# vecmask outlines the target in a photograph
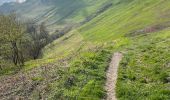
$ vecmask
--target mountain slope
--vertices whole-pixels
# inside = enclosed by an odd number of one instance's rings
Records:
[[[93,48],[96,46],[103,46],[108,50],[118,51],[122,51],[125,57],[119,69],[119,76],[117,86],[117,97],[121,100],[131,100],[134,98],[138,100],[146,99],[155,100],[153,99],[169,100],[170,96],[169,82],[168,80],[170,73],[169,63],[170,61],[168,52],[170,48],[169,45],[170,33],[169,29],[170,25],[169,23],[170,17],[169,19],[170,6],[169,8],[170,2],[169,1],[161,0],[132,0],[126,1],[120,0],[119,2],[115,3],[112,7],[102,14],[79,28],[71,32],[65,36],[56,41],[51,45],[47,46],[44,50],[44,58],[54,58],[58,55],[68,55],[73,52],[77,53],[77,48],[81,48],[80,52],[82,53],[89,48]],[[97,85],[103,86],[105,85],[100,83],[97,79],[93,78],[92,77],[87,84],[88,86],[84,85],[85,90],[78,90],[81,91],[92,91],[91,88],[93,88],[93,95],[97,95],[97,93],[104,93],[103,89],[99,90],[94,86],[90,86],[88,84],[94,85],[95,83],[91,82],[90,80],[95,81]],[[75,90],[73,85],[71,91],[63,92],[63,95],[76,92],[75,94],[79,91]],[[79,68],[83,70],[88,70],[88,67],[83,68],[80,66]],[[88,96],[88,92],[87,94],[82,94],[80,97]],[[88,55],[86,55],[81,58],[88,57]],[[76,70],[76,67],[70,67]],[[76,60],[74,64],[77,64]],[[96,78],[99,77],[96,74]],[[80,58],[79,60],[81,61],[83,62]],[[76,74],[76,72],[71,74]],[[145,55],[146,57],[141,56]],[[75,78],[79,78],[78,76]]]
[[[112,54],[116,52],[121,52],[123,55],[123,59],[120,63],[116,90],[116,95],[119,100],[144,100],[142,99],[150,100],[170,100],[170,87],[169,83],[170,71],[170,52],[170,13],[170,1],[166,0],[109,0],[113,5],[99,15],[95,17],[81,26],[79,26],[47,46],[43,50],[43,55],[41,59],[27,62],[24,69],[28,74],[29,82],[36,84],[35,88],[33,90],[29,83],[25,83],[27,87],[24,88],[15,86],[16,94],[20,96],[32,98],[46,98],[54,100],[58,99],[81,100],[100,100],[106,98],[106,90],[104,89],[106,80],[106,70],[108,67]],[[99,2],[96,4],[102,5],[103,1],[96,0],[98,1],[85,0],[88,2]],[[79,19],[79,14],[76,14],[74,18],[73,15],[71,18]],[[24,95],[20,91],[27,91]],[[31,92],[27,93],[27,92],[31,88]]]
[[[51,30],[54,30],[58,28],[63,27],[67,25],[73,25],[79,23],[85,19],[85,18],[93,13],[94,13],[105,3],[110,0],[88,0],[64,0],[66,1],[60,0],[27,0],[26,2],[21,4],[13,3],[7,3],[3,5],[0,7],[0,11],[7,13],[13,10],[20,14],[22,17],[35,19],[38,23],[39,22],[45,21],[46,22],[48,26],[52,27]]]

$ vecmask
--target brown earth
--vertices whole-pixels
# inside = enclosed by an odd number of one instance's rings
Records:
[[[107,100],[117,100],[116,97],[116,91],[115,91],[117,79],[117,75],[119,64],[123,56],[121,53],[115,53],[112,58],[111,62],[107,71],[107,75],[106,73],[107,79],[105,88],[107,92]]]

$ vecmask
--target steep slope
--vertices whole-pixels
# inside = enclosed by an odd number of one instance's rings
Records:
[[[106,98],[106,90],[104,89],[106,80],[106,70],[108,67],[112,54],[116,52],[121,52],[123,55],[123,61],[120,63],[118,77],[116,88],[116,95],[119,100],[141,100],[145,99],[152,100],[170,100],[170,87],[169,83],[170,71],[170,57],[169,53],[170,49],[170,11],[170,1],[166,0],[112,0],[112,6],[108,9],[88,22],[70,32],[47,46],[43,50],[43,55],[42,59],[27,62],[25,68],[26,70],[39,75],[32,75],[29,80],[36,85],[33,90],[31,86],[31,92],[27,93],[30,88],[27,82],[24,89],[18,86],[18,91],[26,91],[25,95],[16,91],[16,94],[20,96],[29,96],[29,98],[47,98],[55,100],[58,99],[81,100],[98,100]],[[47,68],[49,73],[44,74],[43,69],[47,73]],[[43,66],[42,68],[38,66]]]
[[[0,11],[7,13],[13,10],[20,14],[23,17],[27,18],[34,19],[38,22],[46,21],[47,25],[51,27],[50,29],[53,30],[57,30],[57,28],[61,28],[65,26],[77,24],[84,20],[85,18],[93,13],[94,13],[105,3],[110,0],[88,0],[48,0],[27,0],[26,2],[21,4],[13,3],[7,3],[3,5],[0,7]]]
[[[169,23],[170,17],[169,19],[170,6],[169,8],[170,2],[169,1],[161,0],[130,0],[128,1],[118,0],[112,7],[102,14],[79,28],[71,32],[65,36],[56,41],[51,45],[47,46],[44,50],[44,58],[54,58],[58,55],[68,55],[72,52],[77,52],[77,50],[87,50],[96,46],[102,46],[108,50],[118,51],[123,51],[126,60],[124,61],[119,69],[119,76],[117,86],[117,95],[118,99],[123,100],[131,100],[134,98],[138,100],[143,99],[143,98],[153,100],[157,98],[164,100],[169,100],[170,96],[169,81],[168,82],[170,72],[169,63],[169,59],[168,52],[170,48],[169,45],[170,33],[169,29],[170,25]],[[92,91],[94,96],[98,93],[104,93],[103,89],[99,90],[94,86],[89,86],[89,84],[93,85],[95,84],[91,80],[95,81],[98,86],[100,82],[96,79],[92,78],[87,83],[84,87],[84,90],[80,89],[79,91]],[[76,86],[71,86],[73,90],[63,92],[63,95],[76,92],[77,93],[78,91],[73,89]],[[90,92],[86,94],[81,94],[80,98],[88,95],[91,97]],[[79,68],[83,70],[88,70],[88,67],[83,68],[80,66]],[[143,58],[142,54],[147,56],[147,58]],[[103,77],[97,75],[95,77]],[[104,84],[100,84],[100,86],[104,86]],[[149,46],[149,49],[145,49]],[[82,57],[88,57],[87,55]],[[71,67],[71,68],[75,69],[75,67]],[[93,90],[89,89],[93,87]],[[160,46],[161,52],[159,49]],[[75,78],[79,78],[78,76]],[[140,78],[142,79],[140,82]]]

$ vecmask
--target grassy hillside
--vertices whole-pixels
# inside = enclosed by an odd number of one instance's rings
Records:
[[[27,0],[26,2],[21,4],[13,3],[5,4],[0,7],[0,11],[9,12],[13,10],[20,14],[23,17],[31,19],[35,19],[38,23],[45,21],[49,27],[50,31],[54,31],[61,28],[65,27],[65,26],[77,24],[84,20],[87,16],[89,16],[94,13],[100,8],[101,8],[103,4],[104,4],[111,0],[107,0],[85,0],[64,0],[66,1],[60,0]]]
[[[98,100],[102,99],[106,97],[106,92],[104,88],[106,77],[106,70],[109,64],[111,55],[115,52],[122,52],[124,56],[119,68],[117,87],[116,89],[117,93],[117,98],[121,100],[170,100],[170,87],[169,83],[170,71],[170,24],[170,1],[166,0],[110,0],[113,4],[111,8],[108,9],[90,21],[83,25],[73,30],[57,40],[47,46],[43,50],[43,55],[41,59],[35,61],[31,61],[27,62],[25,68],[28,69],[34,69],[34,67],[43,66],[54,66],[53,70],[57,71],[57,80],[53,80],[46,86],[48,89],[44,91],[33,90],[30,97],[34,98],[42,94],[48,98],[54,100],[60,98],[60,99],[79,100]],[[81,12],[74,14],[74,13],[69,16],[74,23],[75,19],[77,21],[83,19],[80,13],[84,10],[91,12],[105,2],[105,0],[85,0],[88,4],[87,9],[82,8]],[[40,77],[34,77],[33,81],[44,82],[45,78]],[[90,5],[92,2],[97,3],[96,6]]]
[[[127,52],[124,54],[124,58],[121,63],[121,65],[119,69],[119,76],[117,84],[117,97],[121,100],[142,100],[145,98],[151,100],[169,100],[170,98],[170,86],[168,78],[170,74],[169,62],[170,60],[170,52],[169,54],[170,48],[170,28],[169,28],[162,31],[158,32],[141,35],[131,38],[135,41],[123,51]]]
[[[63,37],[55,41],[44,50],[44,55],[48,54],[48,57],[50,57],[50,52],[53,57],[53,54],[58,55],[62,52],[65,48],[64,52],[72,51],[76,50],[76,48],[82,45],[85,46],[87,45],[90,46],[102,44],[109,45],[113,45],[115,41],[124,41],[128,43],[128,41],[132,41],[133,40],[128,38],[131,37],[145,33],[150,33],[149,30],[151,30],[151,34],[152,32],[163,30],[170,26],[169,25],[169,10],[168,6],[170,2],[161,0],[155,1],[149,0],[151,1],[138,1],[140,0],[133,1],[133,0],[126,2],[122,0],[117,0],[120,2],[115,3],[112,7],[102,14],[86,24],[74,30],[67,34]],[[50,50],[55,50],[51,53]],[[56,49],[52,49],[55,48],[56,46]],[[147,4],[148,6],[145,5]],[[60,51],[61,48],[61,52]]]
[[[76,49],[81,47],[81,50],[85,50],[94,46],[98,45],[102,45],[105,47],[109,47],[112,52],[116,51],[123,52],[124,56],[124,59],[121,64],[119,71],[119,77],[117,85],[117,97],[120,99],[125,100],[147,99],[153,100],[157,99],[164,100],[169,100],[170,96],[170,92],[169,88],[168,79],[170,73],[169,62],[169,52],[170,48],[169,46],[170,32],[168,28],[170,27],[169,20],[170,20],[169,15],[170,9],[168,6],[170,3],[169,1],[159,0],[142,0],[144,1],[136,0],[122,1],[118,1],[108,10],[101,15],[86,24],[75,30],[74,30],[59,40],[55,41],[52,45],[44,49],[45,58],[52,58],[58,56],[56,55],[68,54],[71,52],[77,52]],[[92,87],[86,87],[87,83],[83,86],[87,88],[87,90],[93,88],[93,91],[97,91],[99,89],[95,89],[95,85]],[[76,94],[75,90],[71,90],[63,93],[65,95],[71,93]],[[87,94],[82,95],[82,97],[86,96],[90,96],[87,91]],[[102,89],[100,93],[105,94],[104,89]],[[89,85],[93,80],[94,78],[89,80]],[[72,70],[75,68],[71,66]],[[104,86],[104,84],[100,84],[100,85]],[[102,98],[99,95],[98,98]],[[109,48],[104,48],[107,50]],[[80,76],[75,76],[78,78]],[[78,68],[82,69],[81,67]]]

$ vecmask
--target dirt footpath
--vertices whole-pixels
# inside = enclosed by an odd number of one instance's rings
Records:
[[[117,100],[116,97],[116,91],[115,91],[117,79],[117,75],[119,64],[123,56],[121,53],[114,53],[114,56],[113,54],[112,59],[108,69],[107,72],[106,77],[107,75],[107,79],[105,88],[107,92],[107,100]]]

